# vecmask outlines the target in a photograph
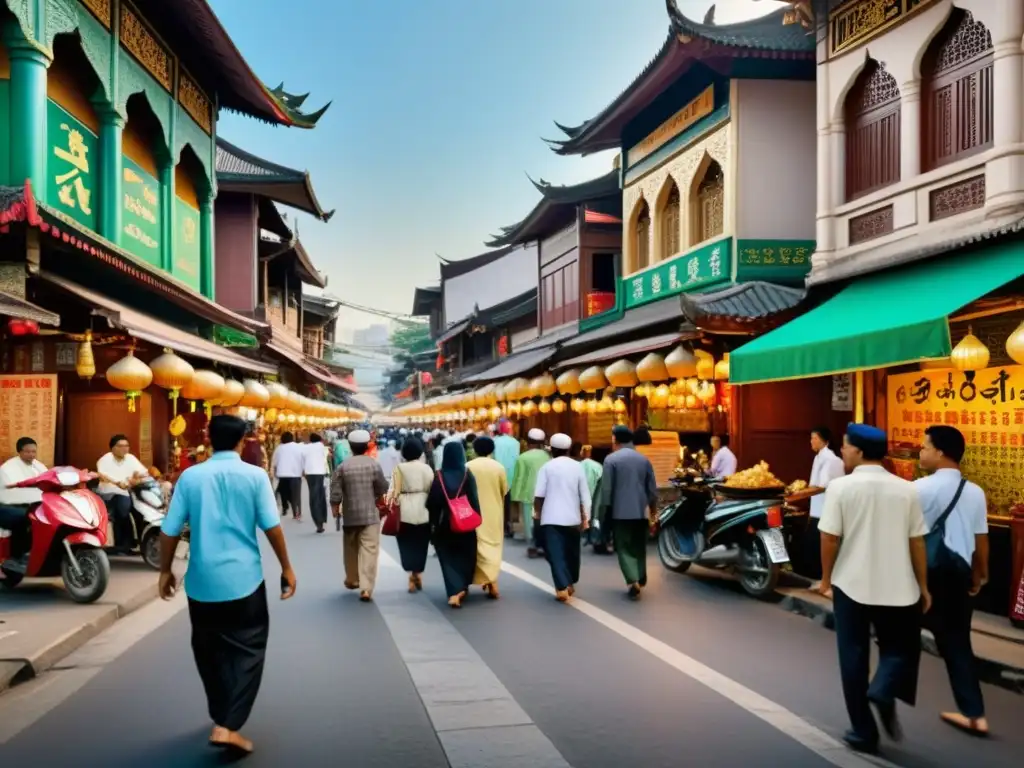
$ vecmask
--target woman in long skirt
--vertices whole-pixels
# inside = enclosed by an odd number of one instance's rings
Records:
[[[467,533],[456,533],[451,530],[449,500],[465,495],[473,509],[479,513],[480,509],[476,483],[473,476],[467,469],[464,447],[458,440],[444,445],[441,469],[434,478],[426,503],[433,531],[433,542],[442,571],[450,607],[460,608],[473,579],[477,555],[477,536],[475,530]]]
[[[498,580],[501,571],[504,537],[504,501],[509,488],[504,466],[493,458],[495,443],[489,436],[475,439],[474,448],[477,457],[469,461],[467,466],[476,482],[482,520],[482,524],[477,530],[477,558],[473,583],[480,585],[490,598],[499,599]]]
[[[433,470],[420,460],[423,454],[423,443],[415,437],[408,437],[402,447],[402,462],[395,469],[392,476],[390,494],[392,498],[398,500],[401,511],[401,524],[397,538],[402,567],[409,575],[409,592],[416,592],[422,589],[422,574],[425,570],[430,538],[430,522],[426,502],[433,479]]]

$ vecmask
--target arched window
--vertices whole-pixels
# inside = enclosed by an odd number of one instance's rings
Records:
[[[724,232],[724,175],[718,161],[711,161],[696,189],[693,215],[694,225],[691,245],[695,245],[720,235]]]
[[[636,271],[642,270],[650,265],[650,228],[651,222],[649,209],[646,201],[643,201],[637,216],[634,233],[635,239],[634,247]]]
[[[669,189],[661,212],[660,231],[660,249],[659,260],[664,260],[672,257],[681,250],[680,241],[680,195],[678,187],[673,180],[669,180],[670,189]]]
[[[871,59],[847,96],[846,105],[846,195],[849,200],[895,183],[900,180],[900,94],[896,80],[877,63]]]
[[[928,170],[984,150],[993,144],[993,45],[991,35],[983,24],[974,20],[971,13],[955,8],[945,26],[929,47],[922,62],[924,105],[923,170]]]

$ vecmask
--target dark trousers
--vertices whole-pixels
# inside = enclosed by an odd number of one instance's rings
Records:
[[[209,715],[214,724],[235,731],[240,730],[249,717],[261,684],[269,631],[269,617],[265,584],[261,584],[259,588],[247,597],[227,602],[200,602],[189,599],[188,604],[192,630],[192,647],[197,667],[207,698]]]
[[[134,545],[134,532],[131,519],[132,501],[130,496],[118,494],[108,494],[103,497],[113,529],[115,547],[131,549]]]
[[[302,511],[301,504],[301,477],[286,477],[278,479],[278,492],[281,498],[282,510],[282,515],[287,514],[290,507],[294,516],[299,517]]]
[[[924,619],[924,625],[934,634],[938,650],[945,663],[956,705],[961,714],[969,718],[979,718],[985,716],[984,703],[971,642],[971,622],[973,611],[973,599],[969,594],[971,583],[970,574],[929,572],[929,589],[933,598],[933,606]]]
[[[638,584],[646,587],[647,579],[646,554],[647,544],[650,534],[650,527],[647,519],[631,520],[609,520],[614,530],[616,545],[616,553],[620,568],[627,585]]]
[[[504,509],[504,533],[506,537],[510,537],[512,534],[512,526],[511,511],[512,505],[510,497],[510,494],[506,494],[503,499]]]
[[[535,530],[541,543],[550,566],[554,585],[557,591],[562,591],[577,583],[580,577],[581,545],[579,526],[536,525]]]
[[[306,477],[309,494],[309,503],[312,520],[318,527],[322,527],[326,523],[327,517],[327,501],[324,475],[307,475]]]
[[[918,604],[901,607],[868,605],[857,602],[842,592],[838,587],[834,587],[834,610],[840,670],[845,701],[853,730],[858,738],[871,745],[877,744],[879,737],[878,729],[869,703],[874,702],[884,708],[893,707],[897,698],[911,705],[915,704],[920,656],[920,609]],[[869,682],[872,627],[875,632],[879,649],[879,658],[874,677]]]
[[[0,505],[0,527],[11,532],[11,556],[19,556],[25,553],[31,545],[30,528],[28,519],[29,505]]]
[[[821,535],[819,531],[819,519],[809,517],[804,532],[800,555],[800,574],[816,581],[822,579],[821,556]]]

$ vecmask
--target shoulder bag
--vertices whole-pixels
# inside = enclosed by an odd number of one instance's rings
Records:
[[[381,534],[388,536],[397,536],[401,527],[401,511],[400,502],[402,479],[400,468],[396,467],[393,474],[392,486],[381,507],[382,521]]]
[[[951,572],[960,574],[969,573],[971,567],[960,554],[950,548],[944,541],[945,525],[947,520],[959,501],[967,480],[962,478],[951,502],[929,531],[925,536],[928,571],[934,571]]]
[[[437,476],[446,499],[450,515],[450,528],[453,533],[468,533],[478,528],[483,523],[480,515],[471,505],[467,496],[462,493],[468,473],[464,477],[453,499],[448,494],[441,471],[438,471]]]

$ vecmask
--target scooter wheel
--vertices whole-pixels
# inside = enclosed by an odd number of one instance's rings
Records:
[[[658,536],[658,551],[659,557],[664,567],[676,573],[686,573],[693,561],[680,551],[674,528],[668,526],[660,529]],[[697,551],[703,548],[703,543],[701,542]]]
[[[774,595],[781,575],[781,567],[771,563],[766,546],[759,538],[753,536],[745,546],[751,564],[766,572],[762,573],[753,573],[740,569],[739,576],[740,584],[749,595],[758,599],[766,600]]]
[[[152,527],[144,533],[140,544],[140,548],[143,560],[149,567],[155,570],[160,570],[161,549],[159,528]]]
[[[95,602],[103,595],[108,585],[110,574],[110,564],[107,555],[103,550],[92,548],[81,548],[74,553],[82,573],[76,573],[68,556],[66,554],[61,563],[61,576],[66,589],[74,602],[85,604]]]
[[[0,579],[0,589],[14,589],[20,584],[24,577],[23,573],[11,571],[4,569],[3,572],[3,579]]]

